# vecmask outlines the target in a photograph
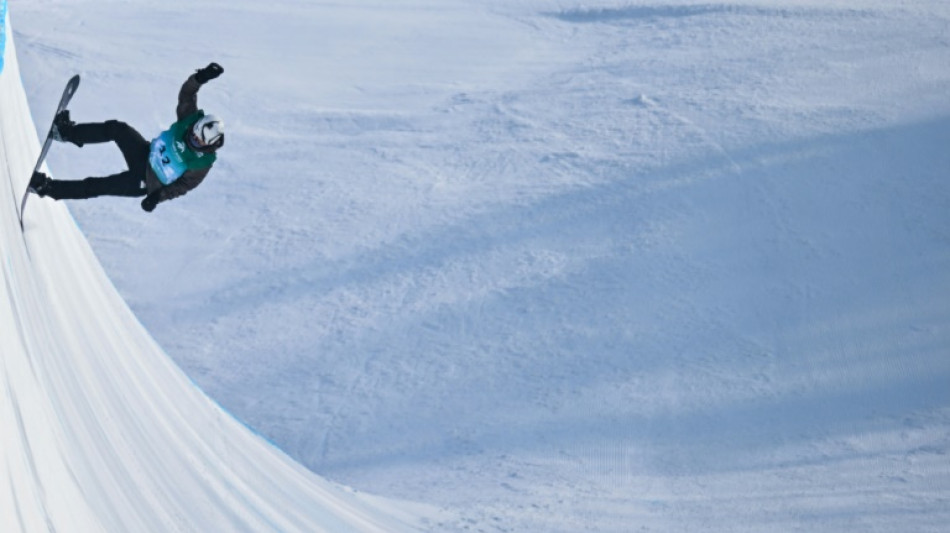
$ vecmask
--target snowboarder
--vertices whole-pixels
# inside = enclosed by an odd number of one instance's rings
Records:
[[[116,142],[128,166],[126,171],[106,177],[90,177],[80,181],[54,180],[42,172],[34,172],[29,188],[38,195],[55,199],[83,199],[106,195],[134,197],[143,197],[140,207],[147,212],[153,211],[158,203],[179,197],[199,185],[208,173],[216,158],[216,152],[224,144],[224,129],[222,121],[214,115],[206,114],[197,105],[197,93],[202,85],[223,74],[222,66],[211,62],[207,67],[199,69],[186,80],[179,93],[176,122],[150,142],[128,124],[117,120],[95,123],[78,124],[70,120],[68,109],[60,113],[54,118],[53,139],[62,142],[70,142],[82,148],[83,144]]]

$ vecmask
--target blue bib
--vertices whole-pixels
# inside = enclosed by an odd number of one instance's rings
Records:
[[[185,140],[185,136],[195,122],[204,115],[203,111],[199,111],[175,123],[168,129],[152,140],[150,147],[149,162],[157,178],[166,186],[176,181],[189,170],[198,170],[210,167],[216,159],[216,154],[201,152],[192,149]]]

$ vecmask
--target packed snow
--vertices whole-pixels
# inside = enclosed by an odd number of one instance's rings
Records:
[[[82,240],[65,232],[56,206],[67,205],[115,288],[161,347],[214,401],[319,476],[369,494],[444,509],[432,531],[944,531],[950,515],[950,4],[937,0],[740,0],[730,3],[550,0],[204,1],[9,0],[20,70],[37,133],[43,136],[65,79],[79,72],[84,81],[70,108],[76,121],[120,119],[153,136],[172,123],[178,87],[192,71],[217,60],[225,73],[201,89],[199,105],[227,122],[227,142],[213,171],[199,188],[146,214],[135,200],[107,198],[61,204],[38,199],[27,214],[26,239]],[[78,179],[121,171],[122,159],[115,147],[55,145],[47,162],[59,179]],[[91,314],[103,335],[124,337],[128,327]],[[69,265],[44,263],[42,273],[69,280]],[[77,342],[75,334],[56,338],[61,347]]]
[[[21,81],[13,39],[4,39],[4,67],[0,74],[0,209],[0,253],[3,282],[0,291],[0,532],[103,532],[236,531],[259,532],[418,531],[433,525],[438,513],[420,506],[382,500],[321,479],[233,418],[200,391],[149,336],[110,283],[65,206],[35,199],[36,207],[25,212],[25,232],[21,232],[17,209],[40,150]]]

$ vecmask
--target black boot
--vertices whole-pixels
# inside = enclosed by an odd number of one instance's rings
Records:
[[[70,119],[69,110],[64,110],[55,116],[52,131],[52,135],[53,139],[62,142],[71,142],[79,147],[83,147],[83,143],[74,139],[72,134],[76,123]]]
[[[50,177],[44,173],[37,171],[35,171],[31,178],[29,186],[29,190],[42,197],[47,196],[52,188],[52,181]]]

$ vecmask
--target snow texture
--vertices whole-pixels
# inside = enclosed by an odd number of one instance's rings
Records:
[[[67,76],[82,73],[83,86],[71,105],[76,121],[121,119],[154,136],[174,119],[174,97],[185,76],[215,60],[226,72],[201,90],[198,104],[226,120],[228,140],[212,173],[198,189],[147,214],[128,198],[66,203],[123,298],[170,357],[214,400],[318,475],[379,496],[427,503],[453,512],[430,527],[437,532],[824,531],[946,531],[950,509],[950,5],[942,0],[738,0],[730,2],[674,0],[354,0],[346,2],[15,0],[10,3],[26,95],[42,130]],[[61,218],[60,204],[39,199],[25,222],[33,267],[20,266],[6,291],[34,295],[32,278],[73,276],[61,261],[37,261],[44,240],[81,241]],[[115,172],[123,165],[115,147],[55,145],[48,163],[59,178],[75,179]],[[97,311],[74,311],[64,303],[50,309],[65,320],[89,320],[106,340],[127,328]],[[30,317],[15,309],[1,322],[5,339]],[[49,341],[68,348],[86,342],[75,327]],[[68,383],[40,391],[66,397]],[[56,370],[85,375],[80,364]],[[80,417],[76,424],[113,422]]]
[[[200,391],[148,335],[113,288],[64,205],[37,200],[29,213],[25,235],[20,232],[16,209],[18,192],[25,189],[40,148],[20,79],[12,38],[7,45],[4,70],[0,75],[0,243],[3,279],[0,289],[0,532],[251,531],[413,531],[416,519],[390,502],[369,498],[319,478],[234,419]]]

